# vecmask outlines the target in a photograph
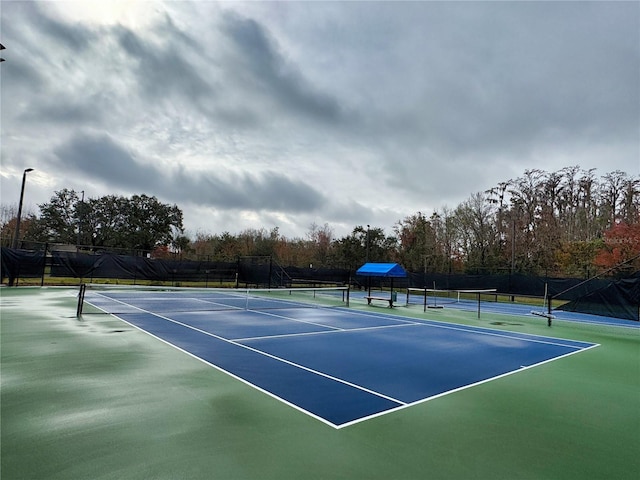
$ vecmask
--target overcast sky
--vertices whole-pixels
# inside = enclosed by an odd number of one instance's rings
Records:
[[[445,206],[454,208],[468,197],[536,168],[551,172],[576,165],[600,175],[617,170],[640,176],[640,2],[293,2],[131,1],[34,2],[1,0],[1,42],[5,47],[1,66],[1,204],[18,204],[23,169],[29,168],[24,208],[33,213],[63,187],[85,192],[86,196],[146,194],[182,208],[187,233],[238,233],[248,228],[278,228],[285,237],[304,237],[312,224],[329,224],[338,238],[351,232],[356,225],[380,227],[391,235],[393,223],[419,211],[428,214]]]

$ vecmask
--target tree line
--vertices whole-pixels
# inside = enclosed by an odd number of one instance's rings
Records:
[[[99,198],[81,199],[75,190],[63,189],[53,195],[48,203],[39,204],[40,215],[27,214],[20,224],[20,236],[24,241],[57,244],[75,245],[94,250],[119,249],[126,251],[150,252],[162,245],[185,245],[183,221],[183,212],[175,205],[162,204],[157,198],[144,195],[134,195],[130,198],[113,195],[104,196]],[[3,219],[2,230],[3,244],[15,234],[16,217],[11,214],[13,209],[3,209]]]
[[[154,197],[135,195],[130,198],[109,196],[83,201],[74,190],[65,190],[55,193],[50,202],[39,205],[40,215],[30,214],[23,220],[21,238],[32,241],[80,245],[94,249],[125,249],[152,253],[155,257],[176,256],[186,259],[233,261],[239,256],[272,256],[283,266],[357,268],[365,261],[400,262],[408,271],[436,273],[519,273],[532,275],[589,277],[618,265],[621,273],[640,269],[640,179],[617,170],[597,177],[594,169],[585,170],[576,165],[552,173],[537,169],[528,170],[520,177],[499,183],[489,190],[472,194],[455,208],[444,207],[431,213],[417,212],[398,221],[389,233],[378,227],[355,226],[349,235],[337,239],[330,225],[311,225],[304,238],[285,238],[277,229],[248,229],[239,233],[197,233],[192,239],[184,234],[182,211],[175,205],[163,204]],[[16,221],[3,209],[2,237],[9,238]]]

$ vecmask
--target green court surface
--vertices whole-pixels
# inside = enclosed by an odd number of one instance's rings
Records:
[[[596,343],[598,347],[337,430],[240,381],[108,315],[76,315],[75,288],[1,288],[1,479],[537,479],[640,479],[640,329],[558,322],[549,328],[543,318],[498,316],[445,309],[423,313],[419,309],[393,309],[398,314]],[[351,308],[377,308],[357,305]]]

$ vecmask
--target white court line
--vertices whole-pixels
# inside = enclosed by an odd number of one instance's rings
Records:
[[[572,348],[584,348],[592,345],[591,343],[568,339],[557,339],[553,342],[547,341],[554,338],[537,334],[509,332],[505,330],[495,329],[484,327],[457,325],[450,323],[436,320],[407,317],[401,317],[390,314],[370,313],[359,311],[353,311],[354,314],[379,318],[391,318],[400,321],[404,321],[411,324],[422,325],[430,327],[447,329],[482,335],[496,336],[506,338],[567,347]],[[567,342],[584,344],[584,346],[569,345],[561,342]]]
[[[546,360],[492,377],[412,402],[405,402],[353,383],[304,366],[237,342],[238,340],[230,340],[162,315],[105,296],[105,298],[127,306],[146,314],[154,316],[219,340],[254,352],[303,370],[398,404],[397,407],[386,410],[337,425],[290,402],[285,399],[193,354],[146,330],[113,314],[113,316],[141,331],[236,379],[322,422],[336,429],[344,428],[371,419],[413,406],[510,375],[584,351],[600,346],[599,344],[590,344],[583,342],[586,346],[582,347],[554,342],[543,341],[531,338],[494,333],[489,329],[482,327],[453,327],[449,324],[437,321],[416,319],[417,321],[405,320],[393,315],[384,315],[350,311],[350,313],[360,314],[379,318],[392,319],[401,324],[351,329],[339,329],[332,331],[318,332],[303,334],[290,334],[295,335],[322,334],[418,325],[462,331],[468,333],[491,335],[512,339],[577,349],[569,353]],[[523,334],[530,337],[550,338],[536,335]],[[251,311],[257,313],[266,313],[268,312]],[[282,316],[286,319],[296,320]],[[96,308],[103,309],[94,305]]]
[[[170,318],[141,308],[125,304],[143,313],[151,315],[211,337],[225,342],[257,353],[281,362],[301,369],[317,375],[346,385],[384,399],[403,405],[405,402],[367,388],[304,366],[246,345],[233,341],[212,333]],[[147,331],[138,327],[141,331]],[[125,319],[120,319],[128,323]],[[219,368],[223,371],[227,371],[226,370]]]
[[[527,366],[521,366],[521,368],[504,373],[499,375],[466,385],[419,400],[399,406],[395,408],[364,417],[336,426],[336,429],[340,429],[368,420],[384,415],[420,404],[457,392],[479,385],[493,381],[529,369],[578,353],[601,346],[598,344],[594,344],[588,347],[546,360]]]
[[[313,335],[317,335],[356,332],[367,331],[379,329],[397,328],[420,325],[418,324],[398,324],[394,325],[382,325],[376,326],[345,329],[340,329],[324,331],[306,332],[288,334],[266,335],[257,337],[235,338],[231,340],[235,341],[245,341],[266,339],[304,336]]]
[[[338,327],[328,325],[304,320],[268,312],[258,310],[248,309],[247,311],[257,314],[279,318],[296,322],[301,323],[328,328],[332,330],[343,330]],[[304,308],[303,306],[299,308]]]

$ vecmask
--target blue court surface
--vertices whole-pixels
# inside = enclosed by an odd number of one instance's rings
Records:
[[[118,312],[117,316],[126,322],[333,427],[340,428],[526,369],[597,346],[590,343],[552,338],[389,315],[373,308],[371,312],[345,308],[276,308],[264,311],[237,308],[218,311],[196,310],[162,312],[163,301],[157,309],[146,300],[137,306],[134,299],[127,299],[125,303],[135,305]],[[117,294],[105,293],[86,297],[88,302],[106,311]],[[200,305],[203,299],[193,299]],[[117,299],[119,306],[125,300]]]

